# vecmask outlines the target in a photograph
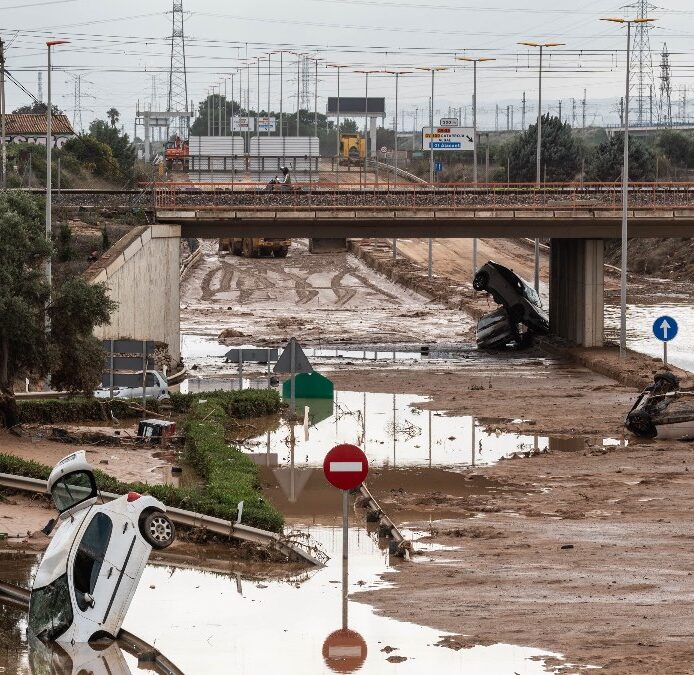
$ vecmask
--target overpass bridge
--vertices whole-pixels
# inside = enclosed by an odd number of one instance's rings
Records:
[[[604,345],[604,240],[620,238],[622,217],[621,186],[615,183],[524,185],[451,185],[381,184],[342,186],[324,183],[293,187],[289,191],[269,192],[260,184],[153,184],[151,197],[156,223],[152,228],[152,242],[159,238],[279,237],[323,239],[354,238],[550,238],[550,321],[553,333],[576,344],[592,348]],[[640,183],[631,186],[628,216],[630,238],[694,238],[694,183]]]

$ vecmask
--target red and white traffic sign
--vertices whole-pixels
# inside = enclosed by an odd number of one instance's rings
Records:
[[[362,636],[355,631],[345,628],[331,633],[324,642],[322,651],[325,662],[333,672],[344,673],[350,673],[360,669],[366,660],[367,654],[367,646]]]
[[[343,444],[335,447],[328,452],[324,460],[323,468],[326,479],[335,487],[342,490],[351,490],[362,484],[368,475],[368,459],[362,450],[354,445]]]

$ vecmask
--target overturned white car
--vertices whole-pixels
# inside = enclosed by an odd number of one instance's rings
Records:
[[[48,487],[61,522],[42,559],[34,581],[30,599],[29,630],[36,637],[65,644],[85,642],[102,637],[116,638],[131,602],[152,548],[165,548],[175,540],[175,528],[166,514],[164,505],[155,498],[132,492],[107,503],[97,505],[97,489],[94,475],[84,452],[80,450],[57,463],[49,478]]]

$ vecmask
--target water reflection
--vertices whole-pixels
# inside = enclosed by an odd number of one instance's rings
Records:
[[[342,528],[313,527],[307,529],[331,557],[327,567],[307,576],[296,577],[288,581],[240,579],[241,593],[234,577],[188,570],[147,567],[126,621],[127,629],[154,643],[186,672],[211,674],[232,672],[244,675],[277,672],[309,674],[361,671],[371,673],[476,672],[494,675],[515,672],[527,675],[547,672],[542,660],[550,655],[535,649],[506,645],[482,646],[456,652],[435,645],[448,634],[412,623],[399,622],[375,614],[369,606],[349,600],[347,617],[343,605]],[[392,569],[389,555],[364,529],[354,527],[349,530],[349,572],[348,589],[351,594],[385,586],[378,575]],[[388,661],[389,653],[382,651],[387,646],[394,648],[394,654],[406,659],[397,665]],[[363,647],[355,636],[342,632],[344,625],[364,639]],[[340,512],[341,496],[334,490],[335,513]],[[464,634],[467,627],[462,617],[459,631]],[[186,599],[184,612],[180,598]]]

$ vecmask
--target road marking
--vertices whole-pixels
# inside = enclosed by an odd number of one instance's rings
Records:
[[[330,462],[330,472],[338,473],[343,472],[358,472],[362,471],[362,462]]]

